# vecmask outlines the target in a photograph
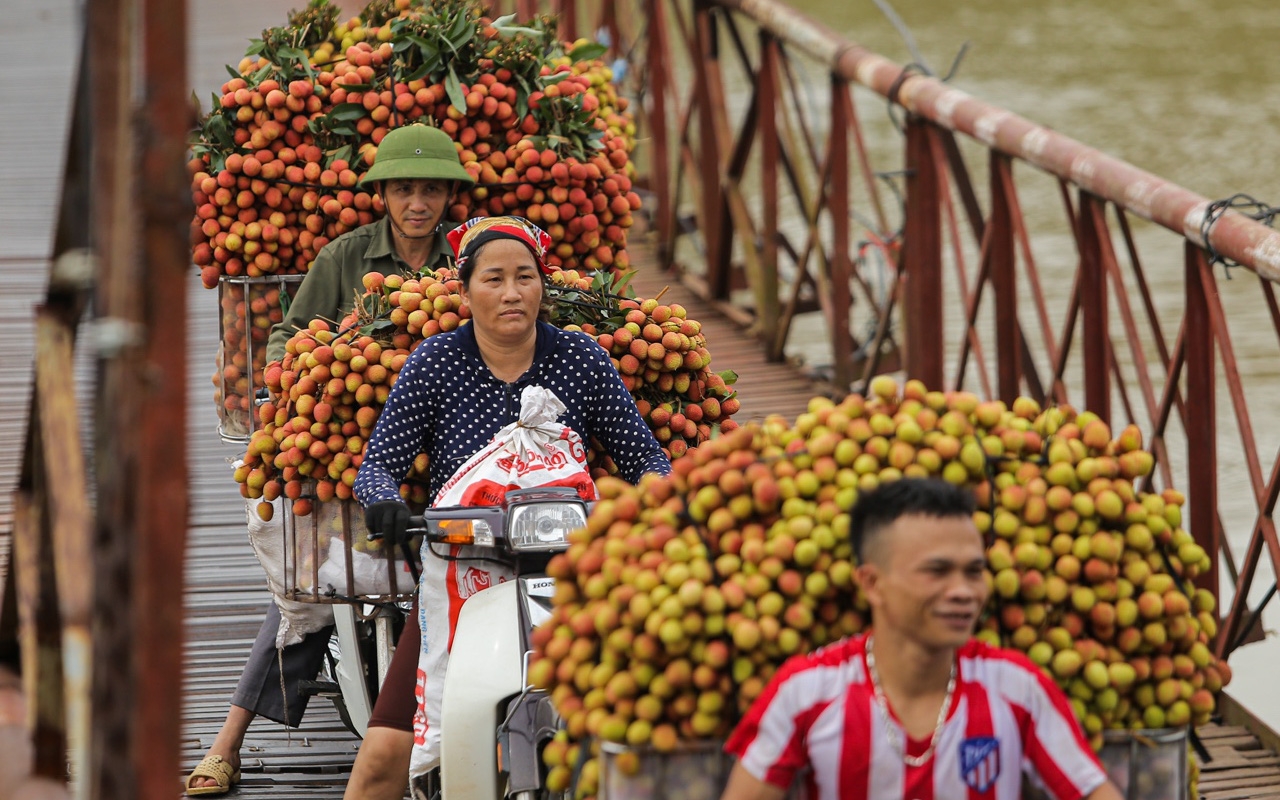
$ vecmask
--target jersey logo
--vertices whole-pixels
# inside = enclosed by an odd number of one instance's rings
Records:
[[[994,784],[1001,771],[999,744],[999,739],[992,737],[974,737],[963,740],[960,744],[960,768],[962,778],[966,785],[979,794],[987,792]]]

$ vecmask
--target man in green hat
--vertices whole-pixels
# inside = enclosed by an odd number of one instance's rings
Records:
[[[452,197],[460,185],[475,183],[460,163],[454,142],[442,130],[422,125],[410,125],[391,130],[380,143],[373,166],[362,176],[361,185],[375,188],[387,208],[383,219],[343,234],[322,249],[311,266],[284,320],[272,328],[267,347],[268,362],[282,359],[288,339],[317,316],[337,320],[349,313],[366,274],[373,272],[387,274],[452,265],[453,253],[443,222]],[[299,725],[309,697],[300,691],[300,682],[314,679],[321,666],[333,627],[326,627],[283,649],[278,660],[275,643],[281,617],[275,604],[271,603],[232,699],[228,716],[205,757],[186,779],[187,795],[218,795],[226,793],[240,778],[240,749],[251,721],[258,715],[295,727]]]
[[[288,338],[318,316],[337,320],[351,310],[357,288],[361,290],[363,276],[373,271],[386,274],[451,265],[453,255],[442,224],[452,196],[460,184],[474,184],[474,180],[460,164],[454,142],[442,130],[422,125],[411,125],[391,130],[379,145],[374,163],[361,180],[362,186],[375,188],[386,206],[386,214],[380,221],[356,229],[337,238],[319,252],[291,305],[287,317],[272,328],[267,349],[268,362],[282,359]]]

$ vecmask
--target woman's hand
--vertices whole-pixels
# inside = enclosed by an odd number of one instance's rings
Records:
[[[389,539],[393,544],[399,544],[408,540],[407,532],[410,515],[409,508],[402,502],[395,500],[387,500],[374,503],[365,509],[365,522],[372,538],[380,537]]]

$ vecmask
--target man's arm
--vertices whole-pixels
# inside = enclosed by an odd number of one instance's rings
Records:
[[[1124,796],[1119,790],[1117,786],[1109,780],[1108,780],[1088,795],[1084,800],[1124,800]]]
[[[720,800],[781,800],[786,796],[786,791],[756,778],[740,763],[735,763],[725,790]],[[1098,800],[1113,800],[1111,795],[1102,795]],[[1118,793],[1114,795],[1115,800],[1123,800]]]
[[[350,294],[356,287],[342,287],[341,282],[341,266],[333,257],[333,250],[325,248],[318,255],[299,287],[296,295],[290,303],[288,314],[278,323],[272,327],[268,337],[267,350],[267,362],[279,361],[283,359],[287,342],[300,329],[305,330],[310,322],[317,317],[336,318],[340,313],[344,292]]]

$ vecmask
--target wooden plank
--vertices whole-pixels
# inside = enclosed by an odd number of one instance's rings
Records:
[[[1257,750],[1263,747],[1257,738],[1251,734],[1247,733],[1246,734],[1219,738],[1215,740],[1215,744],[1222,746],[1227,746],[1242,750]]]
[[[1270,774],[1245,777],[1235,777],[1207,782],[1202,782],[1199,788],[1201,792],[1207,794],[1216,790],[1231,789],[1260,788],[1274,788],[1280,785],[1280,772],[1271,772]]]
[[[1217,739],[1250,735],[1250,731],[1246,728],[1240,725],[1224,725],[1215,724],[1203,726],[1196,730],[1202,741],[1206,741]]]
[[[1201,787],[1206,790],[1223,785],[1236,785],[1237,781],[1259,778],[1271,778],[1272,784],[1280,786],[1280,768],[1274,767],[1259,767],[1245,766],[1223,773],[1213,773],[1201,778]]]
[[[1206,793],[1202,791],[1201,796],[1208,800],[1280,800],[1280,789],[1272,789],[1252,787],[1241,788],[1215,791]]]
[[[1220,754],[1214,754],[1214,760],[1201,765],[1201,772],[1207,774],[1229,770],[1268,766],[1275,766],[1280,767],[1280,758],[1272,757],[1266,757],[1258,759],[1251,759],[1243,756],[1235,751],[1230,751],[1230,755]]]

